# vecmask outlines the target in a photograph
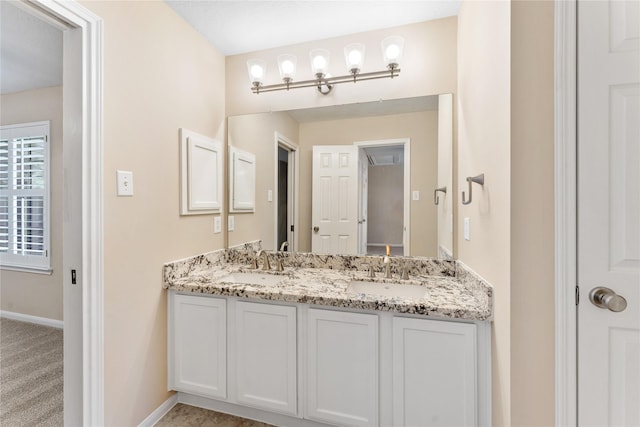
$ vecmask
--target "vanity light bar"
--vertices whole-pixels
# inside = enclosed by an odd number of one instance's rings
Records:
[[[400,72],[400,68],[392,68],[388,70],[358,74],[354,74],[335,77],[323,77],[311,80],[301,81],[292,81],[284,83],[264,86],[253,84],[251,89],[253,93],[257,94],[265,92],[269,92],[309,87],[317,87],[319,92],[326,95],[331,91],[333,85],[344,83],[387,78],[393,78],[399,76]]]
[[[294,55],[286,54],[277,56],[278,66],[283,83],[263,86],[266,70],[266,61],[259,59],[250,59],[247,63],[252,92],[256,94],[260,93],[309,87],[315,87],[324,95],[329,94],[335,84],[385,78],[393,78],[398,76],[400,72],[399,64],[403,52],[404,38],[397,36],[391,36],[381,40],[382,54],[388,70],[364,73],[359,73],[364,62],[365,46],[361,43],[354,43],[347,45],[344,49],[345,60],[350,74],[336,77],[329,77],[328,71],[330,52],[325,49],[315,49],[310,52],[311,69],[316,79],[300,81],[294,81],[297,60]]]

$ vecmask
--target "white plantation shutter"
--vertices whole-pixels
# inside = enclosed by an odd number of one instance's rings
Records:
[[[0,127],[0,263],[4,266],[41,269],[49,270],[49,121],[5,126]]]

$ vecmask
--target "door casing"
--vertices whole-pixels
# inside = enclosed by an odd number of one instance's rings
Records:
[[[103,81],[103,34],[102,19],[74,0],[32,0],[28,2],[16,2],[27,10],[64,29],[64,65],[63,112],[65,124],[63,129],[64,149],[63,158],[64,198],[65,202],[63,226],[64,256],[63,308],[65,341],[64,370],[64,413],[65,425],[87,425],[98,426],[104,424],[104,403],[103,268],[103,169],[102,165],[103,129],[102,99]],[[77,268],[77,284],[71,284],[71,268]],[[69,222],[77,222],[77,227],[71,227]],[[79,163],[82,167],[75,175]]]
[[[556,1],[554,13],[555,24],[554,67],[555,90],[554,95],[555,119],[554,156],[555,168],[555,422],[556,426],[577,426],[577,337],[576,304],[577,236],[576,232],[577,220],[576,192],[577,188],[577,151],[576,147],[577,105],[576,85],[577,81],[576,47],[577,37],[577,10],[575,1]]]

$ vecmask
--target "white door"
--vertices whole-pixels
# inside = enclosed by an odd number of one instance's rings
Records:
[[[639,52],[640,34],[640,1],[578,1],[578,12],[578,283],[580,290],[580,302],[578,306],[578,425],[583,426],[640,426],[640,115]],[[608,288],[598,294],[611,309],[622,310],[626,299],[626,309],[617,312],[598,307],[591,301],[590,293],[598,287]]]
[[[238,302],[235,307],[236,315],[235,333],[236,345],[236,377],[237,401],[242,404],[294,416],[297,415],[296,307],[244,302]]]
[[[309,309],[307,319],[307,339],[306,398],[305,418],[341,426],[364,427],[378,425],[378,320],[377,315],[315,309]]]
[[[359,178],[358,189],[359,193],[358,198],[359,203],[358,220],[358,255],[366,255],[367,251],[367,235],[368,197],[368,170],[369,164],[363,149],[360,147],[359,152],[358,166],[359,164]]]
[[[358,246],[358,146],[313,146],[312,210],[312,251],[316,253],[331,254],[357,254]]]

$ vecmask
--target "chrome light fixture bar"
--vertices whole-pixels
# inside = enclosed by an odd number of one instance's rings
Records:
[[[398,36],[386,37],[382,42],[382,51],[387,70],[361,73],[364,61],[365,47],[362,43],[355,43],[347,45],[344,50],[345,60],[350,74],[334,77],[328,75],[328,70],[330,54],[326,49],[315,49],[310,52],[311,69],[316,79],[294,81],[297,60],[294,55],[285,54],[278,56],[278,66],[283,83],[268,85],[263,85],[266,72],[266,61],[258,59],[252,59],[247,62],[252,92],[256,94],[260,93],[309,87],[316,87],[321,94],[326,95],[330,93],[335,84],[396,77],[400,74],[399,64],[402,54],[404,42],[403,38]]]

